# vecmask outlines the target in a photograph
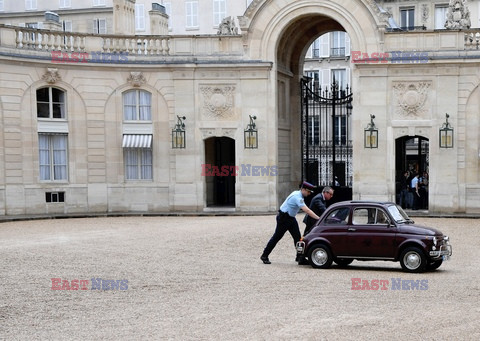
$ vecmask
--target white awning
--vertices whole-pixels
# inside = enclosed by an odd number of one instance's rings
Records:
[[[123,137],[122,147],[125,148],[151,148],[152,142],[152,135],[142,135],[124,134]]]

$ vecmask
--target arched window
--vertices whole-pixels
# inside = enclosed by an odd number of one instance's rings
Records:
[[[123,103],[124,121],[151,121],[151,93],[143,90],[131,90],[123,93]]]
[[[64,91],[57,88],[49,87],[44,87],[46,88],[41,88],[36,91],[37,103],[37,118],[54,119],[66,119],[66,109],[65,102],[66,96]]]

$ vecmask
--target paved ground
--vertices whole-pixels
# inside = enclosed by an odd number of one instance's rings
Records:
[[[298,266],[294,261],[294,250],[290,235],[284,238],[270,256],[272,265],[264,265],[259,259],[262,249],[274,230],[274,215],[265,216],[195,217],[124,217],[19,221],[0,223],[0,340],[110,340],[358,340],[400,339],[417,340],[480,340],[480,266],[480,220],[466,219],[415,218],[419,223],[438,227],[452,238],[453,257],[436,271],[422,274],[405,274],[398,263],[384,262],[355,262],[347,269],[316,270],[308,266]],[[67,280],[89,280],[88,290],[52,290],[52,277]],[[352,278],[389,281],[387,290],[352,290]],[[108,280],[127,280],[114,290],[91,290],[93,278],[100,278],[110,287]],[[393,290],[392,279],[396,281],[421,280],[423,290]]]

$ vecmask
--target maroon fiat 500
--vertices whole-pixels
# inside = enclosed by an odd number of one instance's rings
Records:
[[[331,205],[324,213],[309,234],[303,237],[301,241],[297,243],[297,260],[304,263],[307,259],[313,268],[329,268],[333,261],[341,266],[347,266],[354,260],[369,261],[374,260],[399,261],[403,269],[408,272],[420,272],[437,269],[440,265],[452,255],[452,248],[449,242],[449,238],[437,229],[416,225],[398,205],[387,202],[347,201]]]

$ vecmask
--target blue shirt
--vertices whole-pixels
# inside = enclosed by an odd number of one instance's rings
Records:
[[[289,196],[288,196],[280,207],[280,211],[288,213],[291,217],[295,217],[301,208],[301,207],[305,206],[305,204],[303,196],[300,190],[292,192]]]

